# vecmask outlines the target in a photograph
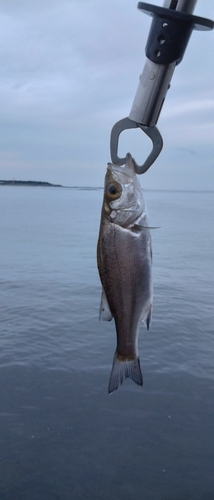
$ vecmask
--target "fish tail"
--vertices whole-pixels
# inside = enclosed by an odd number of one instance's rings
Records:
[[[140,361],[138,357],[134,359],[130,360],[128,359],[122,360],[118,357],[117,350],[116,352],[113,361],[112,371],[110,376],[108,390],[108,395],[118,389],[119,385],[123,383],[124,379],[131,378],[134,382],[140,386],[144,385],[143,384],[143,379],[140,365]]]

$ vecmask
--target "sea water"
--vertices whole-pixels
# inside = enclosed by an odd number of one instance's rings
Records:
[[[96,249],[103,193],[103,189],[71,189],[44,187],[0,186],[0,279],[1,301],[0,362],[0,500],[180,500],[214,500],[214,333],[213,293],[214,283],[214,192],[192,192],[148,191],[144,193],[147,203],[150,225],[161,228],[152,230],[153,256],[154,304],[152,325],[149,333],[142,325],[139,341],[139,348],[144,384],[141,389],[128,379],[111,397],[106,394],[116,342],[114,322],[106,323],[98,321],[101,287],[96,266]]]

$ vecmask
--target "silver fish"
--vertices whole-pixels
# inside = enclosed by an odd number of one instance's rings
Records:
[[[150,326],[152,313],[152,279],[151,264],[152,260],[151,239],[148,225],[145,202],[139,181],[135,173],[133,159],[128,153],[125,167],[120,167],[109,163],[105,177],[104,194],[97,251],[98,268],[103,289],[102,293],[100,311],[100,319],[109,321],[114,317],[117,335],[117,345],[108,387],[109,394],[118,388],[125,378],[130,378],[139,385],[143,386],[143,381],[138,354],[138,338],[141,322],[145,321],[148,331]]]

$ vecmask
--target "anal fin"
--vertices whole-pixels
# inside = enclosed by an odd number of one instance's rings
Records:
[[[148,313],[146,317],[146,321],[145,319],[147,331],[149,330],[151,324],[152,316],[152,305],[151,305]]]
[[[113,317],[110,310],[106,296],[104,289],[102,289],[101,299],[99,315],[99,320],[106,321],[111,321]]]

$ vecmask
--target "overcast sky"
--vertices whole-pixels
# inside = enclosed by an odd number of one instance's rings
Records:
[[[67,185],[102,186],[107,163],[110,159],[109,145],[111,128],[119,120],[129,115],[138,84],[138,80],[145,63],[145,46],[152,19],[137,10],[137,0],[0,0],[0,179],[42,180]],[[140,178],[142,186],[149,189],[214,189],[214,31],[194,31],[181,64],[177,66],[158,124],[164,140],[164,148],[158,159],[148,172]],[[124,156],[129,150],[139,163],[143,163],[150,150],[150,141],[139,129],[121,134],[119,155]],[[198,0],[194,13],[214,20],[214,0]],[[157,0],[149,2],[162,6],[164,1]]]

